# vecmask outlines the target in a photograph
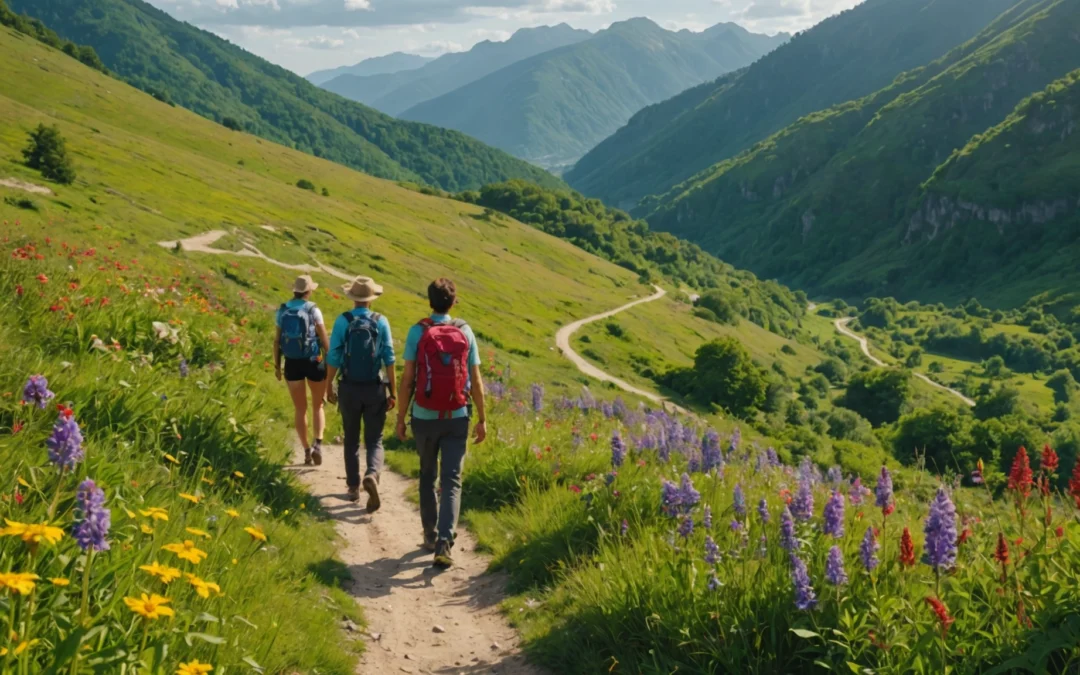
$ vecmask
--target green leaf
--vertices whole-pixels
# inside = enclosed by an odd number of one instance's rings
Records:
[[[809,630],[793,628],[789,630],[800,638],[808,639],[815,638],[821,638],[821,635],[815,632]]]
[[[49,668],[44,671],[42,675],[54,675],[59,672],[62,667],[66,665],[77,652],[87,631],[84,627],[72,632],[63,642],[62,642],[54,648],[52,653],[53,661]]]
[[[252,669],[260,673],[264,672],[264,668],[255,661],[253,657],[247,656],[242,659],[244,663],[248,664]]]
[[[188,632],[185,636],[185,641],[188,646],[192,646],[192,640],[197,639],[212,644],[218,645],[225,644],[226,640],[222,637],[201,633]]]

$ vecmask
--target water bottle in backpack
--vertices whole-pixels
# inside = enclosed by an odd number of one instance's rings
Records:
[[[281,306],[280,313],[281,340],[280,345],[282,355],[286,358],[295,360],[308,359],[314,359],[319,355],[317,332],[313,312],[316,305],[310,302],[306,302],[302,305],[297,307],[289,307],[287,303]]]
[[[356,384],[372,384],[380,381],[380,360],[379,353],[381,348],[378,324],[381,315],[374,313],[361,313],[346,312],[344,316],[348,322],[344,343],[345,351],[342,366],[342,376],[344,381]]]

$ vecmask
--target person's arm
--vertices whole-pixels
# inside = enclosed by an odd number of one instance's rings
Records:
[[[275,374],[278,381],[282,381],[281,354],[280,348],[281,334],[281,327],[277,326],[276,328],[273,346],[273,355],[275,366]]]
[[[471,396],[477,417],[474,427],[474,443],[479,444],[485,440],[487,434],[486,425],[485,394],[484,386],[480,364],[470,365],[471,392]]]
[[[380,358],[385,368],[387,383],[387,392],[388,396],[387,411],[394,410],[397,400],[396,363],[396,356],[394,352],[393,339],[389,322],[386,316],[381,316],[378,324],[380,346]]]
[[[388,396],[387,411],[393,410],[396,406],[397,398],[396,367],[394,363],[390,363],[385,366],[387,377]]]
[[[397,438],[403,442],[407,439],[406,428],[406,417],[412,398],[416,372],[416,364],[415,360],[406,360],[403,370],[398,388],[398,393],[400,396],[400,404],[397,408],[398,412],[397,417],[396,432]]]
[[[316,325],[316,330],[323,354],[325,355],[329,353],[329,339],[325,325],[320,323]]]
[[[344,349],[344,335],[347,322],[340,316],[335,321],[332,331],[325,349],[327,370],[326,400],[333,405],[337,402],[337,395],[335,385],[337,373],[342,364]],[[319,325],[323,335],[325,334],[325,325]]]

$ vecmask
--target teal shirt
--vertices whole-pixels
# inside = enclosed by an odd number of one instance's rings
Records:
[[[422,326],[416,324],[411,327],[408,333],[404,349],[404,358],[406,362],[415,362],[417,357],[418,345],[424,331]],[[481,362],[476,338],[470,326],[466,325],[462,330],[469,343],[469,350],[467,364],[471,366],[478,366]],[[422,406],[414,400],[412,409],[414,419],[429,420],[439,419],[439,412],[427,409]],[[450,316],[445,314],[432,314],[431,319],[438,324],[448,323],[452,320]],[[463,407],[451,412],[451,418],[459,418],[468,416],[468,407]]]
[[[340,369],[343,363],[345,351],[345,339],[349,321],[342,312],[335,321],[329,341],[330,349],[327,358],[327,364],[332,367]],[[390,325],[386,317],[381,314],[377,322],[378,336],[378,353],[379,367],[386,367],[396,362]],[[366,316],[372,313],[369,308],[357,308],[350,311],[356,316]]]

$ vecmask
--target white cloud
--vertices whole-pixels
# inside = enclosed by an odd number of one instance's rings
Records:
[[[543,0],[533,8],[548,12],[558,12],[600,14],[610,13],[616,10],[616,3],[612,0]]]
[[[285,43],[295,47],[314,49],[328,50],[339,49],[345,45],[344,40],[333,38],[326,36],[320,35],[310,38],[302,39],[292,38],[285,40]]]
[[[438,40],[422,44],[411,40],[406,40],[404,44],[406,52],[427,56],[436,56],[448,53],[465,51],[465,46],[455,41],[443,40]]]
[[[342,30],[342,35],[355,40],[359,40],[361,36],[357,30],[349,28]]]
[[[809,16],[811,12],[809,0],[756,0],[742,12],[742,16],[748,19],[769,19],[799,17]]]
[[[371,6],[370,0],[345,0],[344,6],[347,11],[370,10]]]

